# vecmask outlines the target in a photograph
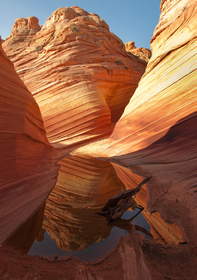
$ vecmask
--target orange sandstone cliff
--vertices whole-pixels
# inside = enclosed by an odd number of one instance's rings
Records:
[[[18,19],[9,38],[3,43],[3,47],[24,83],[18,78],[14,69],[0,48],[0,99],[1,120],[0,124],[1,142],[1,158],[3,163],[0,167],[1,178],[0,193],[0,244],[31,215],[32,219],[55,183],[56,184],[46,203],[43,226],[62,248],[80,248],[108,235],[109,230],[106,225],[104,232],[99,232],[99,227],[103,222],[100,218],[94,216],[94,210],[101,206],[107,198],[125,188],[133,188],[145,176],[152,176],[151,180],[136,197],[137,201],[145,207],[145,216],[151,225],[154,238],[169,244],[187,241],[191,247],[196,247],[196,218],[197,214],[196,199],[197,134],[195,129],[197,118],[197,100],[194,79],[195,69],[194,60],[195,56],[194,47],[196,20],[195,22],[195,0],[162,0],[161,5],[161,17],[151,40],[152,54],[145,72],[134,95],[132,95],[144,70],[145,64],[138,58],[126,52],[123,44],[116,36],[109,32],[108,26],[96,14],[90,14],[77,7],[59,9],[53,13],[44,26],[40,27],[36,18]],[[109,256],[95,264],[89,264],[68,258],[52,262],[35,257],[20,256],[4,246],[0,251],[0,276],[9,279],[36,278],[38,272],[47,280],[67,275],[69,279],[132,279],[138,280],[145,279],[194,279],[196,274],[190,258],[194,256],[188,246],[164,247],[149,241],[143,243],[143,254],[140,245],[140,239],[132,228],[128,228],[129,236],[122,239],[117,247]],[[87,210],[82,214],[98,226],[92,229],[88,222],[83,225],[79,222],[80,203],[87,206]],[[53,147],[64,148],[72,144],[72,156],[66,156],[67,151],[60,154]],[[61,158],[58,179],[55,162]],[[82,237],[77,232],[83,233],[88,228],[94,231]],[[37,105],[25,85],[31,92],[40,106],[41,115]],[[73,233],[69,232],[69,224],[73,225]],[[43,118],[47,136],[46,139],[41,113]],[[84,145],[91,140],[92,144]],[[97,137],[101,140],[93,142]],[[11,239],[18,238],[17,234]],[[83,147],[78,148],[83,142]]]
[[[155,30],[151,41],[152,55],[147,66],[146,71],[141,80],[138,87],[117,123],[110,137],[79,148],[74,151],[74,155],[85,154],[112,162],[117,174],[127,188],[132,188],[145,176],[152,176],[151,182],[137,195],[137,201],[145,207],[144,214],[152,226],[155,238],[168,243],[177,243],[187,242],[194,247],[196,243],[197,223],[196,193],[197,139],[197,133],[195,128],[197,119],[197,101],[195,77],[195,53],[194,48],[196,24],[195,13],[195,1],[175,0],[177,1],[166,0],[161,3],[161,13],[159,22]]]
[[[72,150],[86,140],[108,135],[116,122],[114,130],[109,139],[85,146],[73,152],[74,156],[101,157],[105,160],[112,161],[117,174],[127,188],[131,188],[140,180],[140,176],[153,176],[150,184],[137,197],[138,201],[146,207],[145,215],[161,238],[170,243],[178,243],[186,240],[195,243],[196,225],[195,221],[196,209],[195,204],[196,186],[194,173],[196,164],[196,136],[194,131],[196,99],[194,81],[194,32],[195,24],[194,17],[195,1],[175,0],[177,1],[166,0],[161,2],[161,16],[151,41],[152,55],[142,79],[134,95],[132,95],[144,68],[144,64],[136,57],[125,52],[123,44],[116,36],[109,32],[108,26],[95,14],[90,14],[77,7],[59,9],[53,13],[44,26],[40,29],[36,18],[18,19],[15,24],[11,35],[3,44],[5,50],[13,62],[18,73],[32,93],[39,104],[46,128],[49,141],[59,147],[66,147],[72,143]],[[66,176],[65,168],[60,168],[61,178]],[[130,101],[119,121],[120,115],[131,96]],[[133,44],[126,44],[131,49],[136,49]]]
[[[120,39],[110,32],[108,25],[95,14],[91,14],[77,7],[58,9],[50,16],[43,27],[39,27],[38,20],[34,17],[26,19],[17,19],[10,36],[3,44],[4,49],[14,65],[17,72],[38,103],[43,119],[48,139],[53,146],[64,149],[69,146],[73,149],[85,141],[108,135],[112,132],[115,123],[119,118],[137,86],[139,80],[144,72],[146,63],[133,56],[128,55]],[[46,204],[44,225],[59,244],[63,244],[58,236],[57,225],[61,226],[62,220],[66,221],[69,217],[64,207],[66,199],[62,199],[62,194],[69,192],[78,198],[81,194],[86,199],[92,199],[97,207],[101,207],[110,197],[119,192],[123,186],[120,182],[111,164],[100,161],[80,154],[79,157],[65,158],[59,162],[60,166],[57,183]],[[62,226],[62,235],[65,243],[68,236],[66,227]],[[63,150],[61,157],[66,154]],[[65,230],[65,238],[63,235]]]
[[[82,143],[91,139],[110,134],[115,123],[121,115],[125,107],[137,86],[138,82],[145,70],[145,64],[136,57],[128,55],[121,40],[110,31],[108,25],[95,14],[91,14],[78,7],[73,7],[69,8],[61,8],[57,10],[51,15],[43,26],[39,28],[38,21],[35,17],[24,19],[17,19],[13,27],[12,33],[6,40],[3,45],[5,51],[10,59],[13,63],[18,74],[32,94],[39,105],[49,141],[59,147]]]
[[[155,30],[151,41],[152,55],[147,66],[146,71],[129,103],[126,107],[109,140],[106,144],[106,149],[103,153],[104,143],[101,152],[111,159],[117,165],[126,167],[127,171],[120,173],[124,182],[128,176],[132,176],[132,171],[142,176],[152,176],[152,180],[146,190],[146,201],[150,213],[157,212],[169,223],[178,225],[182,231],[183,237],[191,244],[196,244],[197,226],[196,220],[197,212],[196,204],[197,194],[196,188],[197,144],[197,133],[196,129],[197,115],[197,100],[195,78],[196,74],[194,60],[195,62],[195,40],[196,20],[195,15],[196,1],[174,0],[167,0],[161,2],[161,13],[159,22]],[[139,194],[138,199],[143,196]]]

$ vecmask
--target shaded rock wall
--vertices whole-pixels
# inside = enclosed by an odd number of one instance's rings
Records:
[[[25,254],[28,252],[35,240],[40,238],[42,231],[43,218],[44,210],[44,204],[42,204],[40,208],[37,208],[34,212],[26,221],[22,223],[20,222],[18,225],[17,229],[13,231],[9,237],[5,240],[1,246],[5,247],[9,247],[13,249],[13,250],[17,250],[19,253]]]
[[[26,88],[23,83],[18,77],[13,66],[8,59],[0,46],[0,113],[1,117],[0,122],[0,152],[1,156],[0,173],[0,239],[0,243],[4,241],[16,228],[32,215],[46,198],[55,182],[57,174],[57,168],[54,163],[52,155],[52,149],[47,141],[39,109],[31,94]]]

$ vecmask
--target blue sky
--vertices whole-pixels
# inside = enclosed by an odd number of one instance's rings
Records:
[[[149,42],[155,26],[157,23],[159,16],[159,10],[160,0],[1,0],[0,7],[0,34],[4,39],[9,35],[12,25],[17,17],[24,17],[35,16],[39,18],[41,24],[43,24],[47,18],[55,9],[66,6],[78,6],[90,12],[96,13],[108,23],[112,32],[121,38],[124,42],[131,41],[135,41],[137,47],[149,47]]]

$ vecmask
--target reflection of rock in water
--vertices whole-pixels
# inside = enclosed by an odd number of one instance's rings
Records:
[[[74,251],[81,250],[94,243],[100,242],[109,236],[113,225],[130,233],[133,227],[128,221],[120,220],[110,225],[105,218],[97,214],[108,200],[115,195],[118,194],[124,190],[124,186],[118,178],[114,169],[110,163],[103,162],[89,157],[81,156],[69,156],[60,162],[60,169],[57,183],[50,195],[45,203],[45,209],[43,207],[7,240],[6,244],[21,250],[23,252],[27,252],[31,246],[34,240],[43,241],[45,231],[49,233],[50,237],[55,241],[58,247],[66,251]]]
[[[61,161],[61,164],[57,183],[49,197],[46,203],[43,226],[46,231],[50,234],[51,238],[55,240],[58,246],[66,250],[79,250],[84,248],[93,243],[101,240],[108,236],[110,230],[105,219],[96,214],[96,213],[105,203],[112,196],[122,191],[124,187],[118,178],[111,164],[99,161],[95,159],[86,157],[71,156]]]
[[[124,220],[120,220],[116,223],[109,225],[105,218],[97,214],[108,200],[115,195],[123,191],[124,187],[118,178],[111,164],[88,157],[83,156],[70,156],[61,161],[58,180],[56,185],[45,203],[45,208],[43,207],[11,236],[7,241],[5,245],[10,245],[15,248],[19,249],[23,252],[27,252],[35,240],[39,241],[43,241],[45,231],[49,233],[50,237],[55,241],[57,246],[63,250],[70,251],[82,250],[92,244],[99,242],[108,237],[113,226],[123,229],[129,232],[132,230],[132,225]]]

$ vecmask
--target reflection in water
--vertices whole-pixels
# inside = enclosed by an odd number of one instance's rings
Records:
[[[48,234],[49,233],[45,233],[45,237],[44,239],[41,243],[39,242],[35,242],[32,247],[28,253],[30,255],[52,256],[74,256],[86,261],[95,261],[99,258],[103,257],[104,256],[114,248],[117,246],[118,242],[120,239],[120,237],[125,235],[125,232],[117,229],[118,228],[114,228],[111,233],[110,236],[103,240],[97,243],[94,243],[90,245],[82,250],[76,250],[66,251],[62,249],[58,248],[54,240],[52,240]]]
[[[90,158],[84,157],[70,156],[61,161],[58,179],[57,183],[45,204],[44,215],[42,220],[43,211],[41,210],[16,232],[6,243],[10,245],[17,243],[17,247],[31,255],[42,255],[77,256],[85,260],[95,260],[105,255],[115,247],[121,237],[133,231],[133,225],[129,222],[122,219],[109,225],[104,217],[96,213],[101,209],[108,199],[124,190],[124,186],[118,178],[111,164]],[[134,221],[138,226],[137,231],[144,231],[140,226],[147,228],[147,224],[141,215]],[[124,218],[128,218],[128,215],[132,216],[134,212],[127,211]],[[32,243],[33,244],[30,250],[29,249]]]
[[[61,163],[57,183],[49,197],[46,203],[43,225],[43,227],[49,234],[52,239],[56,241],[57,246],[65,250],[81,250],[90,244],[101,241],[109,235],[110,230],[105,219],[96,214],[109,198],[122,191],[124,187],[122,183],[118,178],[113,168],[110,163],[99,161],[93,158],[78,156],[70,156],[61,161]]]
[[[101,234],[100,237],[102,236],[104,238],[97,241],[93,241],[93,242],[89,244],[82,250],[71,248],[73,244],[70,244],[70,249],[66,250],[58,248],[56,242],[51,239],[50,235],[45,231],[42,242],[35,242],[28,253],[30,255],[53,256],[76,256],[83,260],[90,261],[95,261],[100,258],[103,257],[113,250],[112,249],[116,247],[121,237],[125,236],[129,233],[132,233],[133,228],[136,227],[136,230],[144,234],[148,237],[149,233],[145,228],[148,228],[148,225],[145,220],[142,216],[138,216],[135,221],[135,225],[124,219],[121,219],[111,224],[107,224],[108,232],[106,236]],[[131,215],[131,211],[126,211],[128,212],[124,214],[127,219]],[[84,231],[85,236],[90,234],[90,230],[89,232],[87,228],[87,232]],[[100,230],[102,234],[102,225],[100,222]],[[104,222],[105,226],[106,224],[105,218],[101,218]],[[77,238],[77,233],[75,233],[75,237]],[[88,237],[94,237],[94,233],[93,235]],[[133,210],[132,213],[133,216]],[[83,221],[80,222],[83,223]]]

